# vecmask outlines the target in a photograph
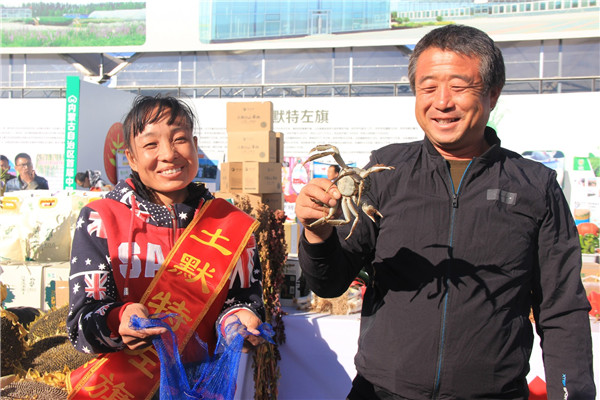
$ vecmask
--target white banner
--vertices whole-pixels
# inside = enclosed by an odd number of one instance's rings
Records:
[[[230,101],[272,101],[274,117],[273,129],[284,134],[284,156],[305,158],[312,147],[318,144],[332,144],[338,146],[344,160],[362,165],[367,162],[371,151],[389,143],[419,140],[424,136],[414,119],[414,97],[383,97],[379,98],[289,98],[233,100],[229,99],[190,99],[199,117],[199,144],[208,159],[225,162],[227,141],[226,122],[226,104]],[[588,93],[502,96],[491,117],[490,124],[496,128],[504,146],[519,153],[534,150],[558,150],[564,152],[566,171],[572,170],[573,157],[586,157],[591,153],[600,156],[600,139],[596,122],[597,106],[600,102],[600,92]],[[1,152],[14,162],[14,156],[20,152],[29,152],[39,173],[50,181],[50,188],[56,190],[62,187],[62,158],[64,149],[65,99],[0,99],[3,117],[0,121],[0,134]],[[82,91],[82,105],[87,104],[89,110],[80,116],[81,137],[89,144],[79,143],[80,159],[97,160],[97,164],[86,164],[85,169],[102,169],[102,146],[109,127],[120,120],[127,111],[128,98],[117,104],[110,89],[94,91],[94,99],[85,99]],[[56,167],[41,170],[40,162],[49,163],[47,155],[55,155],[60,158]]]

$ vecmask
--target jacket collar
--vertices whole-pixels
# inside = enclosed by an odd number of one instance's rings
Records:
[[[131,208],[133,200],[137,203],[139,208],[154,218],[164,213],[167,207],[153,203],[143,198],[140,194],[135,191],[134,186],[131,180],[127,179],[118,182],[113,190],[107,193],[105,197],[121,202]],[[188,187],[189,196],[183,204],[175,204],[174,207],[177,210],[183,209],[188,210],[195,210],[203,200],[214,198],[203,183],[197,182],[192,182]]]
[[[485,162],[497,160],[501,153],[501,141],[498,137],[496,132],[492,127],[486,126],[484,133],[484,138],[491,147],[479,157],[477,158]],[[431,142],[425,134],[424,139],[424,146],[426,150],[431,156],[442,159],[441,155],[435,148]]]

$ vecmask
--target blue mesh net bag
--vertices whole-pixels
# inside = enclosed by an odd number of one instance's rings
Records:
[[[160,400],[186,400],[207,399],[230,400],[234,398],[235,388],[240,359],[245,336],[251,335],[243,324],[238,320],[227,325],[223,336],[220,332],[214,354],[209,354],[208,346],[194,333],[185,348],[185,360],[182,359],[178,351],[177,337],[165,319],[174,317],[178,314],[159,314],[146,319],[133,316],[131,320],[131,328],[140,329],[155,327],[163,327],[167,329],[166,333],[153,339],[153,344],[157,351],[160,359]],[[274,333],[270,324],[264,323],[257,327],[261,337],[273,344]],[[180,325],[178,329],[185,329],[185,325]]]

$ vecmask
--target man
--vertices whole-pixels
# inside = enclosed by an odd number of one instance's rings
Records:
[[[30,190],[43,189],[49,189],[48,183],[46,179],[40,176],[36,175],[31,158],[27,153],[19,153],[15,158],[15,168],[18,173],[17,179],[10,180],[7,184],[6,191]]]
[[[15,178],[14,174],[13,176],[9,171],[10,170],[10,166],[8,158],[4,155],[0,155],[0,195],[3,195],[6,189],[6,185],[8,181]]]
[[[7,173],[10,169],[10,164],[8,158],[4,155],[0,155],[0,172],[4,174]],[[10,175],[14,177],[14,175],[8,174]]]
[[[327,179],[314,179],[304,187],[296,201],[296,215],[305,228],[299,251],[300,263],[308,286],[320,297],[340,296],[363,266],[372,279],[364,297],[358,351],[355,358],[357,374],[347,399],[528,399],[527,375],[534,333],[528,316],[532,308],[544,355],[548,398],[595,399],[589,312],[590,307],[580,279],[581,257],[576,228],[554,171],[501,147],[495,131],[485,125],[505,83],[505,71],[501,52],[486,34],[472,27],[451,25],[431,31],[417,44],[409,62],[410,83],[416,98],[415,115],[426,137],[420,142],[389,145],[373,152],[368,167],[378,163],[396,168],[369,175],[370,188],[362,197],[384,215],[373,224],[362,211],[355,233],[345,241],[350,224],[335,228],[330,225],[309,226],[329,210],[321,204],[333,206],[341,196]]]
[[[112,190],[112,186],[105,183],[101,178],[101,171],[97,170],[87,170],[84,172],[78,172],[75,177],[76,183],[81,187],[85,189],[89,189],[91,191],[97,191]]]
[[[327,174],[327,179],[331,181],[335,180],[339,175],[340,170],[340,166],[336,165],[331,165],[328,167]]]

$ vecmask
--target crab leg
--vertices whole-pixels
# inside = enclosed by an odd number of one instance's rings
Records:
[[[375,172],[378,172],[386,170],[393,170],[396,168],[392,166],[387,166],[380,164],[376,164],[371,167],[359,175],[363,178],[365,178],[369,175]]]
[[[356,202],[357,205],[362,203],[362,201],[361,199],[364,186],[364,180],[361,180],[359,184],[358,191],[357,195]]]
[[[331,223],[332,219],[336,213],[338,208],[338,207],[337,203],[335,206],[330,208],[328,214],[325,216],[315,221],[308,225],[308,227],[320,226],[326,223]],[[324,206],[328,206],[323,203],[317,200],[313,199],[310,199],[314,202],[318,204]]]
[[[344,198],[341,202],[343,213],[345,219],[331,219],[326,222],[333,226],[338,226],[348,224],[351,220],[350,215],[354,216],[354,221],[352,225],[351,229],[349,233],[345,239],[346,240],[351,236],[355,229],[358,223],[359,219],[359,213],[357,208],[353,201],[349,198]]]
[[[348,204],[349,203],[351,207],[350,208],[355,217],[355,219],[353,223],[349,233],[346,237],[345,240],[347,240],[353,233],[357,225],[359,220],[359,216],[358,211],[355,206],[354,203],[353,204],[351,200],[348,200]]]

